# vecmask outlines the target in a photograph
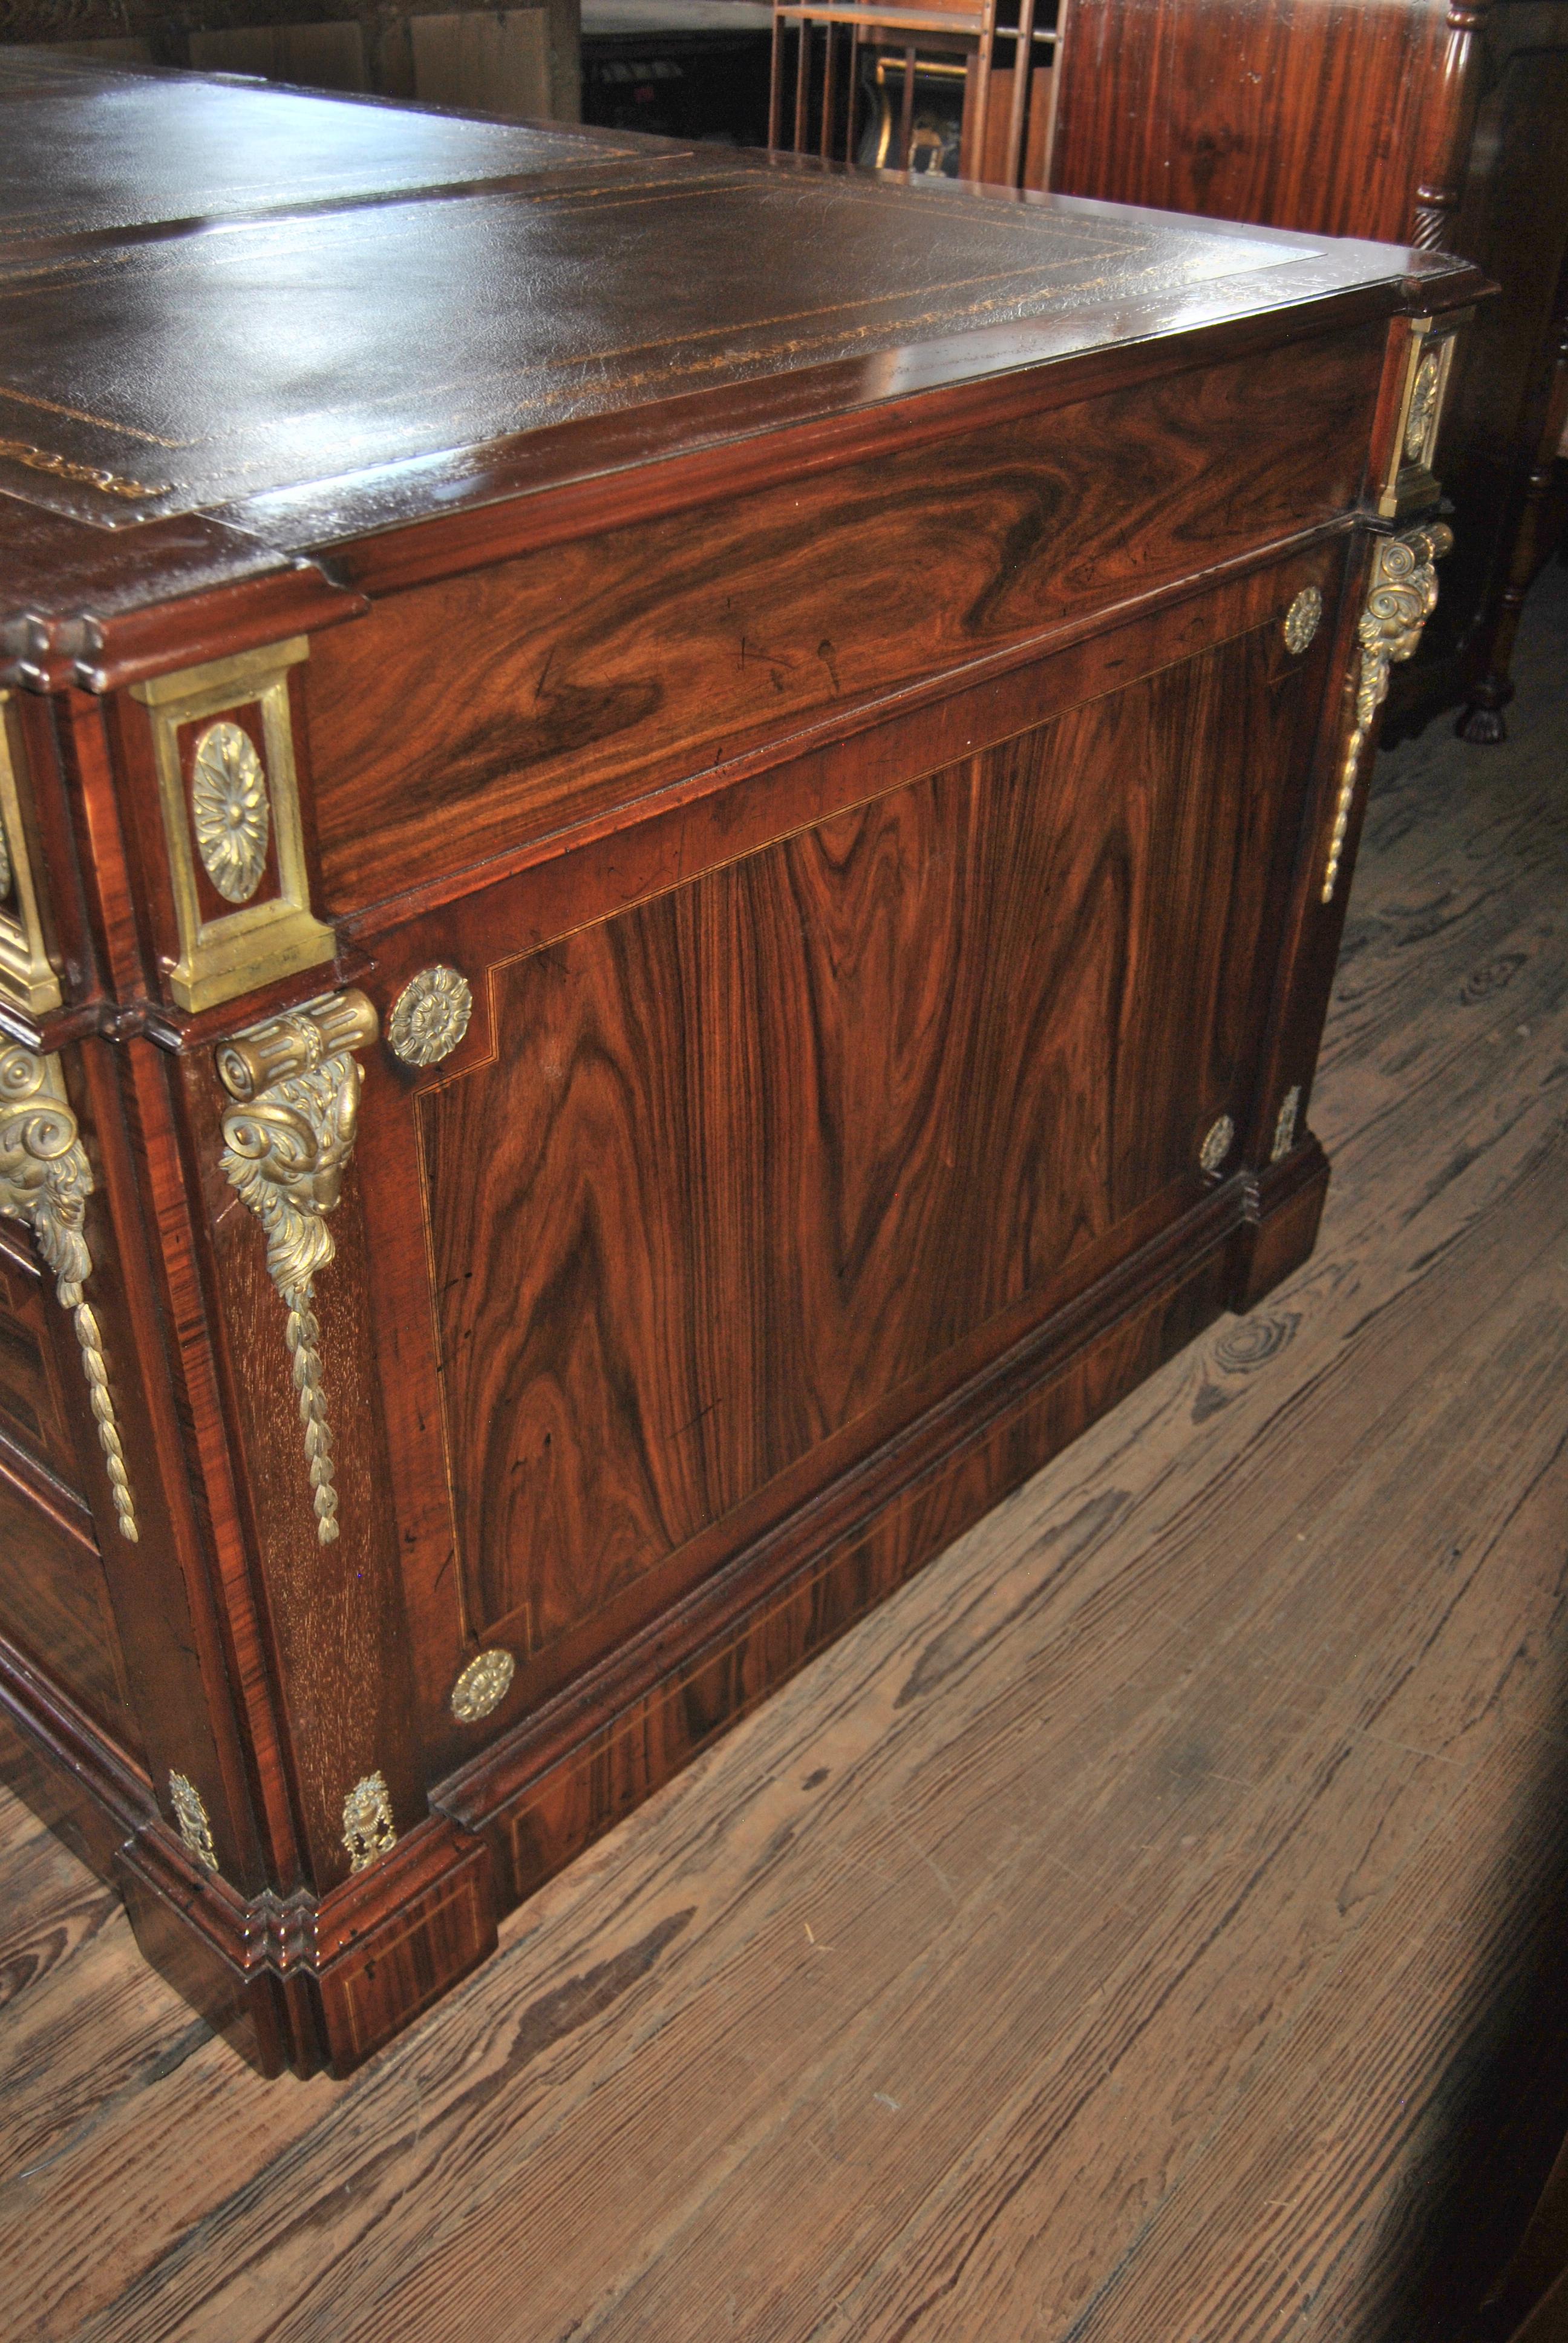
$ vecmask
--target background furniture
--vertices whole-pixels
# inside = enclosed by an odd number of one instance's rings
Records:
[[[869,165],[1016,185],[1042,186],[1053,29],[1048,0],[1010,0],[1005,14],[995,0],[923,0],[905,8],[890,0],[775,0],[769,145]]]
[[[577,119],[579,106],[578,0],[531,0],[531,5],[483,6],[471,0],[0,0],[0,41],[62,45],[68,54],[109,65],[144,64],[256,76],[309,88],[372,94],[517,117]]]
[[[1503,296],[1480,317],[1452,394],[1438,467],[1454,507],[1455,550],[1444,568],[1442,601],[1417,662],[1396,681],[1390,708],[1397,721],[1464,700],[1460,729],[1474,740],[1501,739],[1516,615],[1532,576],[1561,537],[1568,494],[1555,457],[1568,415],[1568,5],[1554,0],[1065,0],[1050,186],[1066,192],[1329,234],[1362,236],[1463,254],[1500,284]]]
[[[679,137],[761,146],[768,137],[772,19],[770,0],[582,0],[582,120],[591,125]]]
[[[1481,280],[1454,262],[824,171],[817,165],[19,59],[0,107],[11,319],[4,364],[0,1008],[0,1703],[55,1778],[152,1958],[264,2069],[352,2068],[487,1953],[497,1920],[1226,1307],[1248,1307],[1310,1252],[1329,1173],[1305,1117],[1356,842],[1368,734],[1392,663],[1418,640],[1442,541],[1428,461],[1456,322]]]

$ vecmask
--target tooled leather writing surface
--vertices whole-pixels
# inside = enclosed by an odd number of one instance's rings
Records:
[[[1402,273],[1392,253],[1078,205],[942,187],[911,193],[890,181],[737,154],[719,160],[660,143],[472,121],[176,76],[97,75],[81,95],[10,96],[0,68],[0,127],[15,137],[0,239],[0,299],[9,329],[0,364],[0,492],[120,537],[172,516],[222,510],[246,527],[247,507],[327,483],[405,473],[402,517],[449,509],[462,492],[452,458],[586,418],[612,418],[852,363],[858,405],[1233,316],[1389,284]]]
[[[1091,311],[1277,264],[1269,244],[935,195],[913,203],[899,187],[671,164],[660,157],[641,182],[353,209],[100,249],[15,292],[27,329],[0,364],[5,405],[73,463],[114,476],[106,488],[50,471],[6,486],[87,519],[155,518],[654,401],[679,393],[1060,311]]]
[[[39,86],[24,62],[0,59],[0,217],[7,233],[61,235],[236,216],[251,209],[357,199],[590,166],[631,153],[631,141],[595,141],[562,128],[477,120],[187,75],[98,75],[89,78],[91,104],[83,104],[84,78],[64,75]]]

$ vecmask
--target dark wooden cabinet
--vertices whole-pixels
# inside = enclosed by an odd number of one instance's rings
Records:
[[[1066,192],[1326,234],[1372,237],[1456,252],[1481,266],[1501,287],[1470,336],[1448,403],[1438,468],[1453,507],[1454,542],[1437,612],[1416,659],[1396,678],[1390,712],[1406,721],[1462,701],[1460,730],[1479,742],[1503,739],[1513,634],[1525,591],[1568,518],[1568,470],[1556,460],[1568,417],[1568,5],[1558,0],[1064,0],[1050,185]]]
[[[209,174],[219,144],[263,153],[276,94],[176,79],[34,75],[18,65],[0,102],[16,173],[1,469],[6,553],[0,1095],[0,1697],[159,1966],[263,2067],[349,2069],[485,1956],[500,1914],[571,1857],[1225,1308],[1248,1306],[1311,1250],[1328,1171],[1306,1112],[1353,852],[1369,724],[1431,606],[1436,408],[1476,274],[1451,260],[1009,194],[909,187],[795,162],[350,107],[333,112],[337,179],[256,186],[225,216]]]
[[[515,118],[577,119],[579,98],[579,0],[521,0],[485,5],[482,0],[7,0],[2,38],[9,44],[53,44],[45,54],[115,69],[151,66],[256,77],[308,91],[361,93]]]
[[[767,145],[772,14],[765,0],[584,0],[581,27],[581,120],[595,126],[759,147]]]

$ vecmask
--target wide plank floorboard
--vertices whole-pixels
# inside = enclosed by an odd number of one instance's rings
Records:
[[[1473,751],[1439,725],[1380,762],[1312,1117],[1336,1167],[1318,1255],[1249,1319],[1222,1322],[504,1927],[500,1956],[348,2085],[256,2082],[140,1962],[114,1897],[0,1794],[0,2335],[81,2343],[1444,2343],[1543,2177],[1568,2099],[1568,572],[1555,570],[1531,599],[1507,748]]]

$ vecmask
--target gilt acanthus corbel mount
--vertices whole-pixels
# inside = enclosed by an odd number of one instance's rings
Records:
[[[1452,548],[1452,531],[1444,521],[1435,520],[1399,534],[1378,538],[1371,581],[1358,628],[1359,654],[1355,685],[1355,721],[1344,751],[1329,850],[1322,882],[1321,900],[1326,906],[1334,896],[1362,757],[1389,688],[1391,665],[1412,659],[1439,596],[1435,563]]]

